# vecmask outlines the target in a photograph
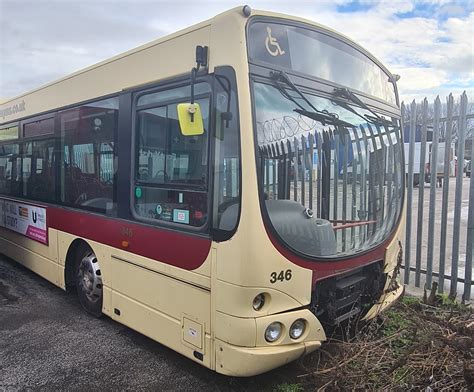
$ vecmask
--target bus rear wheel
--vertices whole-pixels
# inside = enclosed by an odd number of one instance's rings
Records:
[[[83,245],[78,248],[76,263],[76,287],[80,303],[85,310],[96,317],[100,317],[102,314],[103,292],[102,287],[102,278],[99,263],[95,254],[87,245]]]

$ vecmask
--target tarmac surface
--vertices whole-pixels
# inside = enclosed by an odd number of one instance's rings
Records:
[[[288,382],[289,375],[297,373],[297,364],[292,364],[260,376],[249,378],[235,378],[223,376],[211,371],[156,342],[106,317],[96,319],[83,311],[76,296],[65,292],[17,263],[0,255],[0,391],[36,390],[41,391],[127,390],[140,391],[243,391],[272,390],[274,386],[282,382]]]

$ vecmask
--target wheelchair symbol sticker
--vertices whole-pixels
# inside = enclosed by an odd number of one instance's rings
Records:
[[[281,55],[285,54],[285,51],[281,49],[281,48],[276,38],[272,37],[272,32],[270,27],[267,27],[268,36],[266,37],[265,41],[265,45],[267,50],[270,55],[275,57]]]

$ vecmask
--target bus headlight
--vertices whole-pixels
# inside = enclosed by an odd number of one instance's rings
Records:
[[[271,343],[276,341],[277,340],[278,340],[281,335],[282,329],[282,324],[279,322],[273,322],[266,328],[265,333],[265,337],[266,341]]]
[[[260,293],[254,298],[252,306],[255,311],[258,311],[262,309],[265,303],[265,297],[264,293]]]
[[[306,321],[303,319],[297,319],[291,326],[289,332],[291,338],[294,339],[298,339],[304,334],[306,327]]]

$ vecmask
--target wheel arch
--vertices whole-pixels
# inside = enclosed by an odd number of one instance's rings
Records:
[[[87,246],[94,251],[92,246],[85,240],[81,238],[76,238],[70,244],[66,255],[65,266],[65,283],[67,292],[71,292],[75,291],[75,257],[77,252],[81,245]]]

